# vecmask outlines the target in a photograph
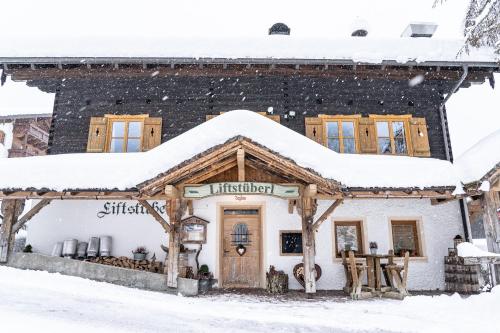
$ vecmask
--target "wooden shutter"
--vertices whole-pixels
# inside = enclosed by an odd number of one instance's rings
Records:
[[[413,151],[413,156],[424,157],[429,157],[431,156],[427,129],[426,122],[425,118],[411,118],[410,123],[411,140]]]
[[[312,140],[313,140],[320,144],[324,145],[323,136],[323,122],[321,118],[315,117],[305,117],[305,135]]]
[[[359,149],[360,153],[371,154],[377,154],[377,143],[375,127],[375,123],[373,119],[367,118],[360,118],[358,122],[359,140]]]
[[[161,134],[162,124],[162,117],[153,117],[151,118],[145,118],[144,123],[142,143],[142,151],[147,151],[161,144],[162,132]]]
[[[87,148],[87,152],[104,152],[106,149],[105,145],[106,143],[107,119],[104,117],[91,117],[89,129]]]

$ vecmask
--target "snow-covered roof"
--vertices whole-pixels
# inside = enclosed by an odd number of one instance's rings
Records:
[[[500,168],[500,129],[499,129],[484,138],[456,159],[455,164],[461,179],[464,184],[468,184],[473,182],[480,181],[491,171],[495,168]]]
[[[131,189],[197,156],[236,137],[244,137],[278,154],[295,162],[298,166],[310,169],[327,179],[334,180],[349,188],[416,188],[453,187],[460,182],[451,163],[439,159],[392,156],[349,154],[339,154],[290,129],[251,111],[238,110],[225,113],[178,136],[147,152],[110,154],[111,153],[50,155],[15,159],[7,159],[0,161],[0,189],[47,189],[57,191],[89,189],[113,189],[122,190]]]
[[[8,62],[23,58],[86,58],[100,58],[199,59],[246,59],[304,61],[318,60],[343,61],[377,64],[384,62],[407,63],[424,62],[487,63],[494,66],[498,59],[490,48],[472,49],[470,53],[459,52],[463,45],[463,23],[468,1],[464,0],[448,1],[433,8],[434,0],[389,0],[381,1],[361,0],[339,1],[312,0],[307,2],[292,0],[286,2],[257,0],[245,5],[235,6],[234,1],[220,0],[215,2],[193,0],[170,2],[141,1],[140,7],[132,0],[98,2],[95,6],[88,0],[85,6],[75,3],[76,9],[66,2],[59,0],[36,1],[20,0],[4,4],[2,8],[5,12],[18,12],[23,5],[31,10],[23,10],[23,25],[18,24],[16,15],[4,16],[0,22],[2,41],[0,45],[0,62]],[[410,23],[427,22],[438,24],[438,28],[432,38],[414,38],[401,36]],[[279,35],[269,36],[268,29],[278,21],[287,24],[291,30],[290,36]],[[367,37],[351,37],[352,32],[360,28],[368,31]]]

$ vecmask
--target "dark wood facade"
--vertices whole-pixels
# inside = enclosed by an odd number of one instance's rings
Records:
[[[90,117],[101,117],[106,114],[126,115],[147,114],[151,117],[162,117],[162,143],[206,121],[207,115],[217,115],[221,112],[239,109],[267,112],[271,106],[273,114],[280,116],[281,124],[305,135],[305,118],[322,114],[329,115],[410,115],[426,119],[431,158],[446,159],[443,131],[439,108],[445,94],[449,93],[460,78],[460,69],[438,69],[432,68],[413,70],[409,67],[385,68],[378,66],[359,68],[347,68],[343,66],[324,68],[299,68],[291,66],[281,69],[271,67],[225,68],[218,66],[145,68],[139,69],[122,65],[118,68],[94,66],[90,69],[72,69],[42,68],[35,71],[23,68],[9,69],[15,79],[28,80],[30,85],[38,86],[42,90],[56,93],[52,125],[50,133],[49,154],[77,153],[86,151],[90,121]],[[485,70],[470,71],[464,86],[473,81],[483,81],[489,74]],[[408,79],[420,74],[426,78],[421,84],[411,87]],[[289,111],[295,111],[295,117],[288,117]]]

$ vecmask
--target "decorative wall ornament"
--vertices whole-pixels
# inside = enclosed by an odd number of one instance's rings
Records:
[[[305,287],[304,274],[304,264],[302,263],[298,263],[300,264],[295,265],[293,271],[293,275],[302,286],[304,289]],[[316,281],[317,281],[321,278],[322,272],[321,267],[317,264],[315,264],[316,277]]]
[[[246,252],[246,248],[243,244],[239,244],[236,248],[236,252],[237,252],[239,256],[243,256]]]

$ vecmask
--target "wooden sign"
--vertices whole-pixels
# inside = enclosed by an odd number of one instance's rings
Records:
[[[222,182],[220,183],[216,183],[197,185],[188,185],[184,187],[184,198],[190,198],[197,199],[217,195],[269,195],[288,199],[299,198],[299,185],[282,185],[269,183],[251,182]]]
[[[207,227],[208,221],[195,216],[191,216],[181,221],[181,243],[186,244],[205,244],[207,236]]]

